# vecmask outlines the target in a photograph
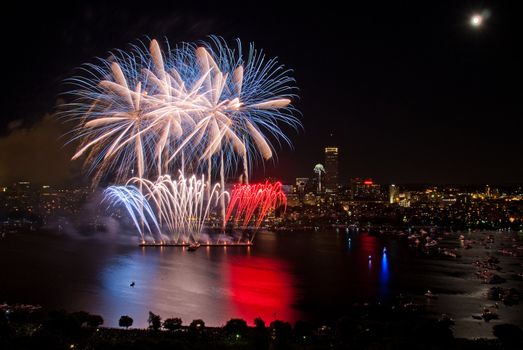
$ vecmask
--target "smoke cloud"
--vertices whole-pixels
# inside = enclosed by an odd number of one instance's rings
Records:
[[[24,180],[40,184],[67,184],[78,181],[81,177],[80,172],[81,162],[71,162],[70,159],[74,149],[73,145],[63,146],[66,141],[63,137],[66,131],[65,126],[52,115],[47,114],[39,121],[29,127],[23,127],[22,120],[16,120],[9,123],[9,133],[0,138],[0,184],[8,184],[12,182]]]

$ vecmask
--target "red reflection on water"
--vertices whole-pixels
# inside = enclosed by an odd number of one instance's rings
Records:
[[[364,233],[359,236],[356,248],[354,251],[354,258],[358,260],[355,264],[362,267],[358,269],[354,272],[355,276],[355,280],[354,283],[358,285],[363,295],[373,295],[377,287],[377,270],[379,261],[377,259],[382,257],[376,254],[378,250],[378,241],[376,237]]]
[[[360,236],[362,253],[366,255],[369,255],[373,258],[377,258],[373,255],[375,254],[377,250],[377,246],[378,242],[376,237],[367,234],[363,234]]]
[[[267,324],[276,319],[292,322],[296,321],[296,312],[292,308],[295,298],[294,288],[291,276],[287,264],[280,260],[271,258],[251,257],[236,257],[231,260],[229,267],[229,277],[231,294],[231,302],[234,308],[232,314],[244,319],[251,325],[255,317],[261,317]]]

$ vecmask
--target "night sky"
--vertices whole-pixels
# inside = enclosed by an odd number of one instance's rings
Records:
[[[0,127],[0,184],[19,179],[59,183],[79,181],[79,164],[67,161],[72,149],[62,146],[64,140],[58,138],[67,129],[51,117],[60,92],[64,91],[63,80],[73,74],[75,68],[97,56],[106,57],[112,48],[127,48],[129,43],[148,36],[161,39],[165,36],[172,43],[204,39],[209,34],[221,35],[231,43],[237,36],[246,43],[251,41],[294,71],[300,98],[295,104],[302,113],[303,131],[289,133],[295,149],[282,148],[277,161],[257,170],[256,177],[275,176],[290,182],[297,176],[312,176],[313,165],[323,161],[322,147],[335,144],[340,147],[341,180],[346,183],[349,177],[371,177],[382,183],[523,183],[523,51],[522,6],[516,1],[422,1],[350,4],[348,9],[340,9],[336,3],[314,2],[314,6],[289,8],[258,1],[257,5],[236,7],[221,1],[218,11],[197,2],[195,7],[177,6],[175,2],[141,1],[140,5],[92,4],[33,7],[21,1],[14,10],[4,11],[2,25],[2,50],[5,62],[2,77],[4,88]],[[490,14],[480,29],[468,25],[471,14],[487,10]]]

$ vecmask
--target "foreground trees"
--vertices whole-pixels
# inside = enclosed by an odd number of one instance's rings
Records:
[[[161,327],[162,324],[160,316],[153,313],[154,312],[149,311],[149,315],[148,319],[149,329],[153,330],[154,331],[158,331]]]
[[[132,326],[133,322],[133,319],[130,317],[126,315],[124,315],[120,317],[119,322],[119,326],[127,329]]]
[[[223,328],[224,331],[227,335],[232,336],[237,338],[245,336],[247,332],[248,328],[247,323],[245,320],[241,319],[230,319]]]
[[[194,319],[189,326],[189,330],[194,333],[198,333],[203,331],[205,328],[205,323],[203,320],[199,319]]]
[[[172,332],[181,328],[182,324],[182,319],[180,318],[168,318],[164,320],[163,324],[163,328],[168,330]]]
[[[103,324],[104,322],[103,318],[99,315],[89,315],[86,322],[87,326],[94,328],[97,328]]]
[[[516,325],[502,324],[493,326],[493,333],[498,339],[471,340],[454,338],[447,322],[441,322],[418,312],[414,313],[407,310],[380,306],[352,307],[351,314],[335,323],[317,324],[299,321],[292,326],[289,322],[274,320],[266,327],[265,322],[258,317],[250,327],[244,319],[231,319],[222,327],[207,327],[202,319],[197,319],[184,326],[181,319],[172,317],[161,322],[161,317],[151,312],[149,316],[150,329],[121,330],[110,328],[98,328],[103,322],[102,317],[82,312],[68,313],[64,310],[44,312],[31,310],[26,307],[11,307],[4,304],[4,308],[0,307],[0,349],[68,349],[72,348],[93,349],[250,349],[258,350],[273,349],[383,349],[423,349],[442,350],[451,348],[465,350],[481,349],[485,350],[514,349],[523,349],[523,330]],[[128,328],[133,325],[133,319],[125,314],[118,319],[120,327]]]

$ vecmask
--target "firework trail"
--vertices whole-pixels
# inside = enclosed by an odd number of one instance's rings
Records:
[[[206,184],[203,174],[200,178],[193,176],[186,178],[181,173],[177,180],[172,180],[169,175],[161,176],[154,182],[138,177],[131,178],[125,186],[111,186],[106,191],[106,195],[112,206],[123,204],[141,235],[143,243],[149,237],[153,243],[174,243],[199,242],[201,234],[212,210],[216,207],[221,196],[228,196],[228,192],[220,190],[219,184],[215,184],[210,191],[211,196],[207,198],[205,194]],[[155,224],[156,232],[150,229],[147,218],[151,219]],[[141,221],[145,223],[148,235],[145,235],[140,225]]]
[[[236,226],[241,222],[240,227],[247,228],[251,222],[255,228],[259,228],[267,214],[281,206],[286,207],[287,201],[286,197],[282,189],[282,185],[280,182],[272,183],[267,182],[262,184],[239,184],[235,185],[231,193],[231,199],[226,213],[224,225],[232,218]]]
[[[125,208],[132,221],[141,237],[143,243],[148,235],[154,242],[154,237],[160,233],[160,226],[153,210],[148,203],[146,199],[138,188],[131,186],[109,186],[104,192],[104,201],[109,201],[109,206],[114,207],[121,205]]]
[[[286,70],[273,59],[266,60],[264,54],[250,46],[247,56],[243,56],[241,43],[237,41],[237,47],[231,48],[220,38],[211,36],[210,43],[182,44],[162,52],[157,41],[152,39],[148,50],[141,46],[134,46],[131,52],[116,51],[107,59],[100,59],[98,65],[91,64],[84,67],[85,74],[70,80],[76,88],[70,92],[75,101],[65,105],[63,117],[77,121],[78,127],[72,131],[72,139],[82,141],[73,159],[85,156],[85,164],[93,174],[94,184],[107,175],[114,176],[115,182],[125,182],[135,170],[138,177],[158,176],[184,169],[187,163],[195,173],[207,172],[207,181],[213,176],[231,176],[240,166],[245,182],[253,162],[273,157],[273,146],[270,139],[291,144],[280,125],[286,125],[297,128],[301,125],[294,112],[291,102],[294,81]]]

